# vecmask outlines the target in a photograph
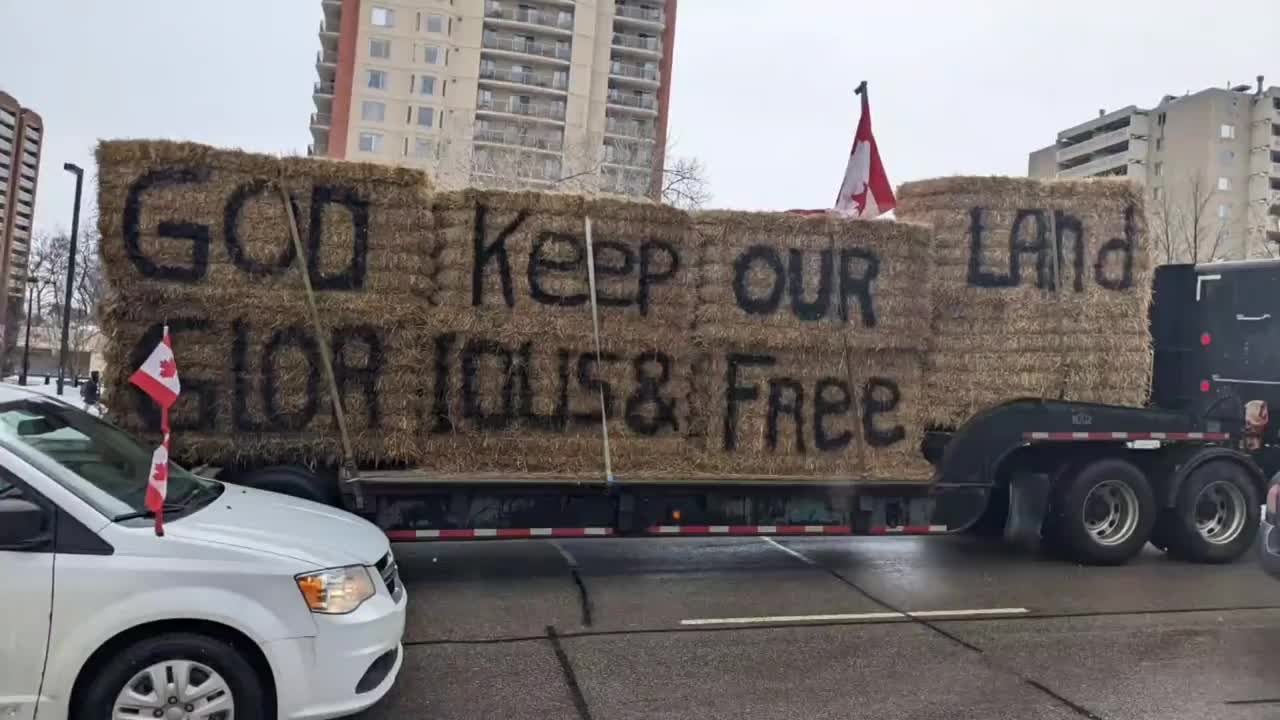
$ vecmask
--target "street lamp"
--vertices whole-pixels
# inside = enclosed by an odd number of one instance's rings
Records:
[[[75,175],[76,179],[71,235],[68,256],[67,280],[63,310],[60,357],[57,385],[57,393],[60,397],[63,393],[65,368],[67,361],[67,355],[72,294],[73,290],[79,219],[83,179],[83,169],[73,163],[64,163],[63,169]]]

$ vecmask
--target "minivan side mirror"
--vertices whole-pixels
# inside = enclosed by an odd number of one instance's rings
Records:
[[[23,550],[35,548],[49,540],[50,536],[46,526],[48,515],[44,509],[29,500],[18,498],[0,499],[0,550]]]

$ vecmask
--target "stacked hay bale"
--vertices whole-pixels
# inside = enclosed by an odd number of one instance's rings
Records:
[[[550,193],[467,190],[437,195],[432,208],[442,241],[433,301],[456,336],[439,360],[449,371],[433,375],[430,392],[447,411],[446,432],[433,434],[424,466],[435,473],[499,472],[599,480],[605,476],[605,451],[601,423],[602,392],[608,423],[613,473],[621,480],[677,475],[690,466],[690,448],[685,442],[691,405],[689,344],[694,278],[688,216],[668,206]],[[585,218],[593,220],[592,244],[599,317],[599,357],[591,312]]]
[[[852,221],[826,216],[715,211],[699,213],[693,218],[702,243],[694,340],[707,355],[706,370],[697,377],[705,409],[696,429],[703,442],[698,472],[715,477],[784,478],[821,481],[869,478],[919,480],[930,477],[929,467],[919,452],[923,414],[921,372],[928,329],[930,242],[928,229],[903,223]]]
[[[1147,315],[1152,271],[1141,190],[1135,183],[1119,180],[1040,181],[1024,179],[953,177],[905,184],[899,191],[898,218],[930,224],[935,230],[932,327],[927,369],[929,424],[953,428],[981,409],[1018,397],[1040,397],[1134,405],[1144,403],[1152,369]]]
[[[98,149],[100,230],[105,273],[111,292],[101,317],[109,342],[107,385],[114,418],[128,429],[155,431],[158,422],[149,400],[126,380],[159,338],[163,323],[171,325],[184,391],[173,411],[176,455],[206,462],[333,462],[339,458],[340,444],[319,359],[320,345],[308,317],[300,260],[293,244],[280,186],[289,190],[325,333],[343,392],[357,459],[366,463],[415,461],[413,409],[400,392],[430,359],[423,333],[436,321],[427,302],[434,262],[425,177],[418,172],[367,165],[260,156],[183,143],[103,142]]]

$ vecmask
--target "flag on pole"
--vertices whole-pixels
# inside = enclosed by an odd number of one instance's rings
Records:
[[[169,410],[180,394],[180,386],[175,357],[172,349],[168,326],[165,324],[161,341],[142,365],[129,380],[149,395],[161,407],[161,429],[163,433],[162,443],[153,454],[144,501],[145,507],[155,514],[155,534],[163,537],[163,511],[167,490],[170,439]]]
[[[176,400],[180,392],[180,384],[168,329],[166,324],[161,341],[141,366],[130,378],[130,382],[143,390],[162,408],[167,410]]]
[[[891,185],[883,166],[872,131],[867,85],[865,81],[858,86],[856,93],[861,96],[861,116],[856,132],[850,158],[834,209],[838,213],[857,218],[874,218],[891,210],[897,205]]]

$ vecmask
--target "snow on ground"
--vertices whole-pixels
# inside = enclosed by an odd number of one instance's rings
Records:
[[[25,387],[29,390],[52,397],[58,398],[56,378],[51,380],[46,385],[44,381],[44,377],[28,377],[28,381]],[[80,396],[80,387],[74,386],[70,381],[66,381],[60,399],[77,407],[83,409],[83,402]],[[15,385],[20,385],[18,376],[10,376],[3,379],[4,384]],[[102,412],[98,408],[90,411],[92,415],[101,416]]]

